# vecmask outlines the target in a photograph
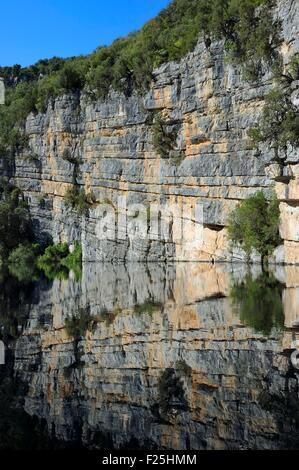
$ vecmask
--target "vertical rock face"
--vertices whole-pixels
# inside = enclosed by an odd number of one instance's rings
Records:
[[[166,64],[155,71],[155,79],[149,92],[144,96],[134,95],[128,98],[113,91],[105,102],[90,102],[82,95],[65,96],[48,105],[47,114],[28,117],[26,126],[32,152],[38,157],[30,160],[17,159],[15,175],[17,182],[25,191],[30,202],[37,233],[41,236],[49,232],[56,242],[65,240],[82,239],[85,260],[215,260],[242,259],[242,253],[230,253],[225,230],[228,215],[238,202],[261,189],[267,191],[275,184],[281,204],[281,234],[285,243],[275,254],[276,261],[294,263],[299,260],[298,227],[298,193],[299,163],[298,152],[290,156],[286,171],[290,177],[286,182],[276,183],[277,169],[271,163],[273,151],[265,146],[260,154],[254,149],[247,135],[248,129],[257,122],[264,103],[264,97],[274,84],[267,73],[260,84],[254,84],[244,81],[239,71],[225,62],[222,43],[213,43],[209,49],[200,40],[194,51],[179,62]],[[184,206],[194,207],[197,201],[203,204],[204,242],[187,249],[183,240],[174,240],[172,235],[163,237],[160,241],[141,238],[113,240],[114,222],[109,226],[106,239],[100,240],[97,233],[100,216],[99,202],[105,202],[116,207],[116,216],[123,212],[118,206],[118,196],[126,197],[127,204],[142,203],[146,208],[151,203],[176,204],[183,209],[178,218],[185,219]],[[281,49],[285,62],[299,49],[299,7],[297,1],[278,1],[277,15],[282,19],[284,42]],[[180,159],[175,155],[166,159],[158,156],[153,146],[152,121],[157,112],[172,122],[177,131],[176,148],[186,156]],[[84,217],[65,207],[64,194],[72,186],[75,172],[78,184],[88,193],[93,192],[96,201]]]
[[[298,447],[298,370],[292,367],[289,356],[294,341],[298,339],[298,303],[299,273],[296,267],[281,268],[274,274],[284,285],[282,299],[285,316],[268,325],[267,334],[250,327],[251,319],[234,307],[229,295],[236,278],[239,282],[246,274],[241,265],[233,272],[228,264],[214,266],[197,263],[172,265],[154,264],[143,266],[140,262],[137,266],[85,265],[81,282],[56,280],[50,289],[37,291],[26,328],[17,342],[15,350],[15,374],[25,385],[25,411],[30,414],[46,420],[48,428],[54,437],[67,442],[79,441],[89,448],[127,448],[131,447],[183,449],[268,449]],[[81,311],[88,312],[94,322],[74,339],[66,320]],[[174,376],[178,379],[175,396],[168,396],[167,387]],[[262,312],[258,311],[259,325],[264,331],[266,324]],[[260,273],[255,271],[253,278],[258,278]]]

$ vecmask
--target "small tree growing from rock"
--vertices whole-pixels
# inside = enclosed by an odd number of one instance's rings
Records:
[[[240,203],[231,214],[229,219],[228,230],[229,237],[233,245],[241,247],[246,253],[249,261],[252,250],[260,252],[263,270],[267,262],[269,255],[271,255],[276,247],[282,242],[279,233],[279,217],[280,219],[279,204],[275,195],[268,200],[261,190],[254,195]]]

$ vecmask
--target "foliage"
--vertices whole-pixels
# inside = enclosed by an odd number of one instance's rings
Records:
[[[105,97],[109,90],[110,86],[127,94],[131,93],[133,87],[142,90],[147,89],[153,78],[153,68],[165,62],[179,59],[194,48],[201,28],[197,0],[175,0],[154,19],[145,24],[141,30],[126,37],[115,41],[111,46],[99,48],[91,57],[91,71],[87,80],[91,89],[95,89],[98,96]]]
[[[17,83],[30,82],[35,81],[40,78],[58,71],[62,67],[66,60],[56,57],[49,59],[40,60],[34,65],[23,68],[18,64],[17,64],[12,67],[0,67],[0,76],[5,79],[6,85],[11,86]]]
[[[281,163],[287,158],[287,154],[290,147],[294,148],[299,146],[299,112],[298,107],[292,99],[294,90],[293,85],[299,78],[299,55],[295,55],[290,62],[289,66],[284,71],[280,66],[276,71],[276,79],[281,83],[266,96],[265,105],[261,118],[258,124],[249,131],[249,135],[256,145],[262,142],[267,142],[274,149],[276,162]]]
[[[73,251],[70,252],[66,258],[62,259],[61,264],[62,266],[67,268],[68,270],[73,272],[76,280],[80,280],[82,273],[82,248],[80,244],[76,242],[74,246]]]
[[[4,77],[7,86],[6,103],[0,110],[0,153],[9,157],[13,156],[29,145],[24,133],[24,123],[26,116],[32,112],[46,112],[49,103],[55,98],[66,93],[84,89],[92,96],[103,98],[107,96],[111,87],[130,95],[134,88],[142,91],[148,88],[153,79],[153,69],[163,63],[180,59],[195,47],[199,34],[204,34],[208,44],[212,38],[224,38],[229,57],[232,61],[243,64],[249,76],[256,78],[260,74],[263,62],[274,66],[277,61],[275,50],[280,43],[280,24],[272,18],[272,0],[173,0],[157,17],[146,23],[141,30],[115,41],[108,47],[100,47],[91,55],[62,59],[55,57],[49,60],[41,60],[33,66],[22,68],[18,65],[0,68],[0,76]]]
[[[256,194],[240,203],[235,210],[231,213],[228,226],[228,234],[233,244],[242,247],[249,257],[253,249],[257,250],[262,257],[263,263],[267,256],[271,254],[275,248],[280,244],[279,227],[279,216],[280,216],[278,200],[274,196],[268,201],[263,193],[259,190]]]
[[[63,244],[53,245],[48,246],[45,251],[43,255],[38,257],[37,262],[38,268],[44,272],[47,278],[52,280],[56,278],[61,279],[67,279],[69,276],[69,271],[72,270],[75,274],[76,278],[79,279],[81,275],[82,254],[81,247],[77,242],[75,245],[74,251],[71,254],[67,243]]]
[[[282,301],[282,297],[283,287],[271,274],[264,272],[257,279],[253,279],[251,275],[247,275],[243,281],[233,286],[231,293],[231,297],[236,310],[240,316],[242,323],[265,335],[269,335],[273,328],[281,330],[284,325],[284,315]]]
[[[68,271],[66,267],[62,266],[62,260],[68,256],[69,252],[68,243],[63,243],[65,244],[51,245],[47,247],[44,254],[38,258],[37,263],[39,269],[43,270],[46,276],[50,279],[55,279],[55,277],[59,277],[66,278],[68,277]]]
[[[5,104],[0,107],[0,153],[10,158],[19,153],[22,149],[27,148],[28,140],[24,133],[24,123],[26,118],[31,112],[35,110],[36,94],[36,84],[24,82],[15,87],[6,89]]]
[[[81,308],[76,314],[71,317],[66,319],[65,325],[68,336],[73,338],[77,340],[85,336],[88,331],[93,331],[96,321],[90,314],[89,310]]]
[[[85,215],[89,208],[93,203],[95,201],[93,193],[87,194],[85,193],[84,189],[79,188],[77,185],[73,185],[71,188],[66,191],[64,198],[66,205],[77,211],[81,215]]]
[[[8,267],[10,275],[14,276],[18,281],[26,284],[38,279],[38,276],[36,266],[36,258],[38,249],[38,245],[20,245],[12,251],[9,256],[8,261]]]
[[[106,308],[105,307],[101,309],[100,314],[99,321],[104,322],[105,322],[107,327],[108,327],[113,324],[118,315],[122,313],[122,309],[117,303],[112,310],[109,310]]]
[[[46,208],[46,199],[44,195],[40,195],[38,198],[37,203],[38,201],[38,207],[43,210],[44,209]]]
[[[142,304],[139,304],[135,305],[134,310],[134,312],[139,314],[143,314],[147,313],[147,314],[151,315],[161,309],[163,305],[161,303],[152,301],[153,300],[148,300]]]
[[[237,64],[241,64],[248,79],[257,80],[262,72],[263,64],[265,63],[273,67],[277,62],[278,58],[277,49],[281,42],[281,25],[279,21],[273,19],[272,12],[272,8],[275,2],[271,0],[213,0],[209,2],[201,1],[202,10],[206,20],[205,30],[205,34],[211,37],[221,38],[225,38],[225,46],[228,53],[228,58],[233,62]]]
[[[51,245],[47,247],[44,254],[38,257],[40,253],[41,246],[32,244],[34,240],[31,217],[27,204],[24,200],[22,193],[19,189],[11,185],[4,179],[0,181],[0,267],[2,271],[8,268],[10,274],[15,277],[21,282],[30,282],[36,279],[36,267],[44,271],[46,275],[49,279],[60,278],[68,278],[69,270],[73,271],[78,280],[81,275],[82,253],[80,244],[75,243],[73,253],[70,252],[67,244],[57,245]]]
[[[0,184],[0,245],[3,256],[7,255],[12,250],[18,247],[20,244],[33,241],[33,234],[30,213],[27,204],[24,200],[22,193],[19,189],[2,180]]]
[[[34,236],[32,228],[32,223],[28,206],[24,200],[22,192],[17,188],[10,184],[4,178],[0,182],[0,267],[2,280],[10,274],[23,284],[28,284],[37,279],[36,266],[36,257],[40,246],[32,244],[34,241]]]

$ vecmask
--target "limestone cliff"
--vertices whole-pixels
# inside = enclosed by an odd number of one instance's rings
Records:
[[[84,260],[219,260],[242,259],[242,253],[231,253],[228,246],[225,227],[228,215],[238,202],[261,189],[267,191],[274,185],[281,204],[281,233],[284,243],[276,252],[274,260],[293,264],[299,261],[298,204],[299,157],[296,151],[290,156],[285,169],[285,180],[277,181],[276,166],[271,164],[272,150],[264,147],[260,153],[253,149],[247,135],[248,129],[256,122],[263,107],[265,95],[273,85],[271,75],[265,75],[261,83],[254,85],[243,80],[240,71],[225,61],[222,43],[214,42],[208,49],[200,39],[195,50],[179,62],[166,64],[154,72],[155,79],[149,92],[144,96],[133,95],[129,98],[112,91],[105,102],[90,102],[84,94],[75,94],[61,97],[49,105],[46,113],[28,117],[26,127],[32,153],[35,157],[30,159],[18,158],[14,170],[17,183],[25,192],[30,204],[37,234],[51,233],[55,242],[82,239]],[[126,196],[128,203],[166,202],[193,205],[199,199],[204,205],[204,244],[186,252],[184,243],[174,242],[170,239],[157,241],[137,240],[99,240],[96,235],[97,204],[107,200],[117,206],[117,196]],[[158,110],[175,124],[178,131],[177,147],[185,152],[185,158],[179,161],[160,158],[154,150],[151,124],[153,116]],[[299,48],[299,5],[297,0],[278,1],[277,15],[282,19],[284,43],[281,48],[285,63]],[[63,195],[73,182],[75,169],[78,183],[87,193],[93,191],[96,199],[87,216],[80,216],[66,207]],[[64,158],[67,153],[79,163],[77,168]]]

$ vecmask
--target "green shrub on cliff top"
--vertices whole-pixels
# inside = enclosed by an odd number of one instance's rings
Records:
[[[199,34],[204,34],[206,38],[224,38],[232,59],[242,63],[249,61],[272,60],[275,55],[275,48],[279,43],[279,24],[272,19],[271,9],[274,2],[270,0],[173,0],[157,17],[147,22],[142,29],[123,38],[118,39],[107,47],[100,47],[91,55],[64,59],[54,58],[48,61],[40,61],[33,66],[23,69],[18,66],[0,68],[0,75],[4,76],[7,85],[25,83],[37,83],[35,103],[42,101],[45,93],[45,98],[76,89],[82,89],[86,82],[102,96],[107,92],[111,84],[118,89],[128,90],[132,84],[140,88],[146,87],[152,79],[152,71],[154,67],[166,62],[180,59],[195,47]]]
[[[56,58],[40,61],[34,65],[23,69],[17,65],[13,67],[0,67],[0,76],[4,77],[7,87],[7,104],[0,109],[0,154],[11,157],[28,145],[24,135],[24,120],[30,112],[45,112],[50,100],[66,93],[84,89],[92,96],[105,98],[111,86],[129,96],[134,88],[142,91],[148,88],[153,78],[153,69],[166,62],[180,59],[195,47],[199,35],[204,35],[207,45],[214,39],[224,39],[229,60],[242,65],[249,78],[257,78],[261,71],[263,62],[273,66],[276,61],[276,49],[280,42],[280,24],[272,17],[272,8],[275,2],[271,0],[173,0],[157,17],[147,22],[141,30],[115,41],[109,47],[100,47],[92,55],[62,59]]]

